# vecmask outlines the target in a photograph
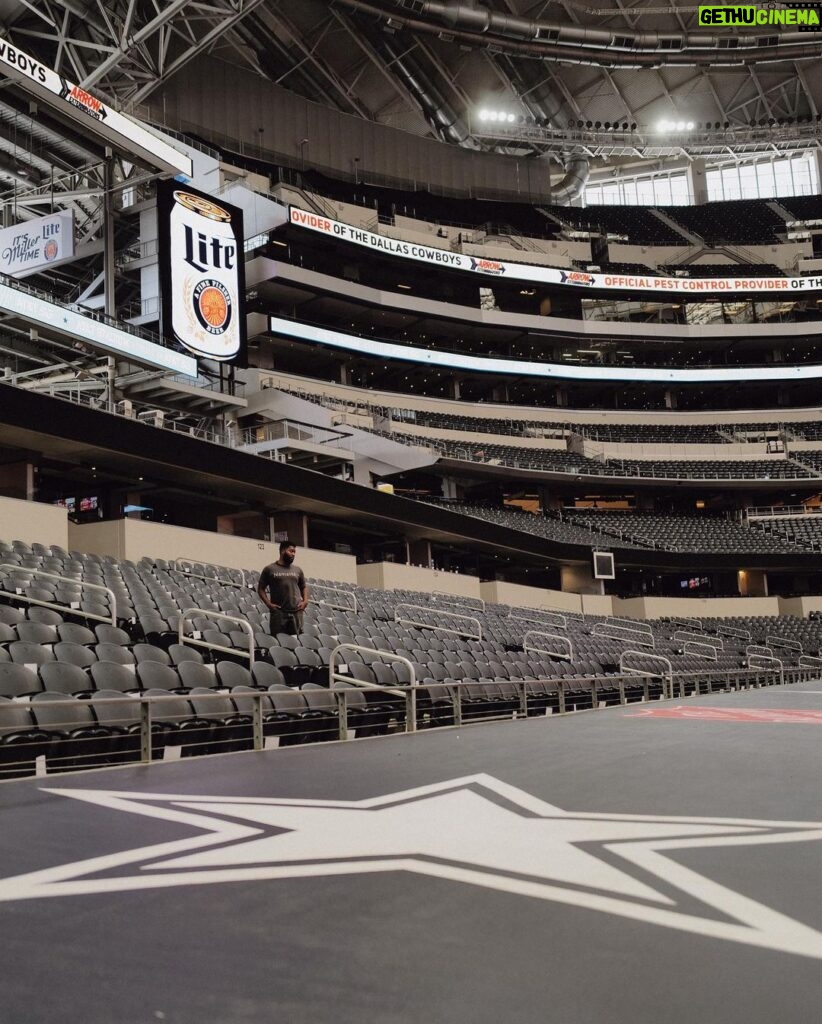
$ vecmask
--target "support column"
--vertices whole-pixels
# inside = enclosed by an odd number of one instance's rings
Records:
[[[0,465],[0,495],[23,500],[34,500],[36,487],[35,474],[35,469],[32,463],[23,461]]]
[[[308,543],[308,518],[305,514],[297,512],[274,512],[269,518],[269,536],[272,542],[277,542],[287,539],[291,541],[298,547],[306,547]]]
[[[407,551],[407,562],[411,565],[421,566],[429,568],[433,568],[433,563],[430,540],[422,539],[406,539]]]
[[[686,180],[695,205],[701,205],[708,202],[708,195],[706,165],[704,159],[694,159],[686,168]]]
[[[561,564],[561,587],[562,591],[571,593],[600,595],[604,595],[604,581],[595,579],[593,575],[593,569],[591,565],[574,563],[570,564]]]
[[[737,575],[738,579],[738,588],[740,596],[747,597],[768,597],[768,584],[767,575],[764,571],[758,570],[739,570]]]
[[[112,318],[116,318],[116,291],[115,240],[114,185],[114,159],[113,152],[107,148],[105,157],[104,180],[105,186],[104,209],[104,291],[105,313]],[[113,410],[118,398],[115,387],[116,375],[116,362],[110,355],[107,359],[107,388],[105,396],[107,409]]]

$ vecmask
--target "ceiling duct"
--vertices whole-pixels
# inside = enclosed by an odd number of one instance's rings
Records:
[[[568,123],[572,112],[553,86],[550,79],[544,77],[538,80],[539,65],[518,67],[507,57],[500,55],[495,60],[518,92],[520,100],[526,105],[534,117],[548,122],[557,129]],[[582,193],[589,177],[589,162],[586,156],[568,151],[563,153],[564,177],[552,190],[552,202],[558,205],[568,205]]]
[[[775,37],[771,27],[760,33],[745,33],[734,37],[735,48],[728,50],[728,37],[708,32],[636,32],[625,28],[611,29],[529,19],[496,12],[478,4],[452,3],[435,0],[339,0],[346,6],[382,18],[392,18],[395,24],[413,30],[441,34],[444,27],[457,42],[471,45],[503,47],[509,52],[596,66],[617,67],[652,67],[675,64],[686,66],[740,66],[748,63],[819,59],[819,45],[809,32],[785,30]],[[603,16],[612,12],[597,11]]]
[[[568,205],[583,192],[588,179],[590,170],[588,158],[582,155],[569,155],[564,161],[565,176],[551,191],[551,201],[557,205]]]
[[[396,37],[388,38],[381,33],[374,38],[374,44],[390,66],[391,71],[396,75],[421,106],[426,118],[443,141],[459,145],[465,144],[469,137],[465,124],[445,99],[415,58],[409,52],[409,47],[397,45],[401,42]]]

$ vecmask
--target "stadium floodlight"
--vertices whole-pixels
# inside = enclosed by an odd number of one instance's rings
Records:
[[[661,132],[681,132],[694,130],[694,122],[681,120],[677,121],[673,121],[662,119],[657,124],[657,130]]]
[[[483,121],[487,121],[490,115],[488,110],[481,109],[478,113],[479,120]]]

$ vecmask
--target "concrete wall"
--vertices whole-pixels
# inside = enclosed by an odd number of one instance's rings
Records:
[[[251,539],[129,519],[129,520],[71,527],[71,545],[78,550],[137,561],[144,557],[171,560],[181,558],[244,569],[260,569],[279,557],[279,545]],[[307,577],[352,583],[357,583],[356,561],[353,556],[300,547],[296,558]]]
[[[682,263],[686,256],[697,248],[684,240],[681,246],[644,246],[615,243],[609,243],[609,256],[612,262],[627,262],[640,263],[653,268],[668,263]],[[809,242],[789,242],[776,245],[752,245],[744,247],[745,254],[750,254],[757,260],[776,265],[784,269],[795,269],[798,260],[811,255],[813,245]],[[728,276],[733,278],[733,262],[727,255],[709,252],[697,257],[693,265],[692,276],[699,276],[698,268],[700,263],[713,264],[727,263],[729,268]],[[743,247],[728,245],[727,250],[739,250]],[[803,263],[803,269],[815,269],[809,268]]]
[[[358,582],[361,586],[383,590],[401,589],[418,591],[430,594],[436,591],[467,597],[480,598],[481,593],[479,578],[440,571],[419,566],[412,566],[396,563],[384,562],[363,564],[357,567]]]
[[[806,597],[784,598],[779,598],[779,613],[782,615],[793,615],[799,617],[807,617],[813,612],[822,613],[822,596],[808,596]]]
[[[0,539],[8,542],[19,540],[28,543],[55,544],[65,548],[70,548],[67,511],[49,504],[4,497],[0,497]]]
[[[480,584],[481,597],[488,603],[506,604],[518,608],[538,609],[542,607],[562,611],[581,612],[582,604],[580,595],[498,581],[491,581]]]
[[[777,597],[725,598],[668,598],[646,597],[647,598],[613,599],[613,615],[643,618],[656,618],[672,616],[705,618],[735,616],[747,616],[780,615],[780,601]]]
[[[115,520],[81,525],[69,523],[69,539],[71,549],[88,554],[93,554],[101,556],[109,555],[120,560],[127,559],[125,534],[126,520]]]

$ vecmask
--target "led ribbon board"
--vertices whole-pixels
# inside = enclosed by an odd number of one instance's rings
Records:
[[[695,278],[663,277],[650,274],[594,273],[487,259],[458,253],[432,246],[387,237],[291,206],[288,211],[290,224],[374,251],[448,269],[470,272],[479,276],[590,290],[654,293],[679,297],[683,295],[702,294],[714,297],[719,294],[777,294],[785,298],[795,294],[822,291],[822,277],[775,277]]]
[[[173,344],[179,345],[203,358],[246,365],[246,336],[243,214],[241,209],[176,182],[158,184],[157,202],[160,279],[163,299],[163,334]]]
[[[193,358],[151,342],[140,336],[91,318],[73,310],[0,282],[0,310],[19,316],[44,329],[44,333],[57,332],[119,356],[130,357],[139,364],[152,366],[193,377],[197,377],[197,363]]]
[[[269,330],[275,334],[384,359],[392,359],[472,372],[485,372],[517,376],[622,382],[700,383],[803,380],[822,379],[822,365],[724,368],[674,369],[569,366],[555,363],[541,363],[429,350],[355,336],[274,316],[269,318]]]
[[[82,124],[86,131],[94,131],[101,139],[114,145],[120,150],[138,156],[150,166],[191,178],[193,172],[191,159],[170,145],[160,136],[134,120],[109,107],[93,95],[4,40],[0,40],[0,72],[43,101]]]

